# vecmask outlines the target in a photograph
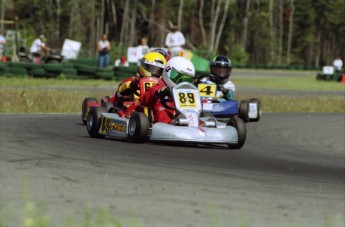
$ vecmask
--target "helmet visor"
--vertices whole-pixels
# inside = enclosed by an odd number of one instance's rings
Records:
[[[183,82],[186,82],[193,83],[193,78],[189,75],[181,73],[180,73],[175,69],[173,68],[170,74],[170,79],[176,84]]]
[[[211,73],[215,75],[220,77],[221,78],[228,78],[231,72],[231,68],[227,67],[228,68],[213,66],[211,68]]]
[[[163,65],[161,66],[154,65],[146,63],[144,63],[143,66],[145,70],[151,73],[153,77],[157,77],[158,78],[162,76],[163,70]]]

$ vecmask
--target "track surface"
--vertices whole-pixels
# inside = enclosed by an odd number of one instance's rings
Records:
[[[23,181],[28,183],[28,191],[33,201],[44,202],[48,213],[51,215],[54,226],[63,226],[69,213],[81,218],[87,204],[95,209],[106,208],[127,227],[135,220],[142,226],[239,226],[244,223],[248,226],[329,226],[329,221],[344,226],[345,198],[344,192],[345,122],[343,114],[282,114],[264,113],[260,122],[247,124],[248,135],[246,143],[242,150],[229,150],[224,147],[188,147],[153,144],[135,144],[107,139],[103,140],[90,138],[78,115],[0,115],[0,198],[8,202],[10,209],[23,209]]]

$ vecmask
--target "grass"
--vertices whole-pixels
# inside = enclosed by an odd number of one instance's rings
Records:
[[[18,226],[25,227],[48,227],[55,226],[50,214],[48,212],[43,202],[37,202],[32,199],[29,193],[29,185],[27,179],[23,179],[22,186],[23,188],[22,193],[22,198],[21,209],[17,209],[15,213],[11,203],[9,203],[2,198],[0,201],[0,227],[6,227]],[[83,213],[80,218],[73,214],[69,215],[64,218],[65,225],[63,226],[70,227],[117,227],[121,227],[125,226],[123,223],[113,217],[108,209],[104,208],[98,209],[94,209],[89,205],[85,205]],[[131,221],[129,226],[136,227],[140,227],[139,223],[136,218]]]
[[[15,212],[17,214],[13,216],[13,212],[9,208],[8,204],[0,203],[0,227],[7,227],[17,226],[28,227],[49,227],[56,226],[43,203],[37,203],[28,197],[24,197],[23,207]],[[127,224],[113,217],[109,209],[103,208],[99,209],[95,209],[88,205],[86,205],[83,214],[78,218],[75,214],[70,214],[64,218],[64,226],[69,227],[121,227],[125,226],[132,227],[136,227],[145,226],[135,217],[131,218]],[[324,215],[323,220],[323,226],[328,227],[343,227],[344,219],[339,213],[337,214],[332,214]],[[210,227],[222,227],[224,226],[219,209],[215,206],[211,206],[209,210],[211,222]],[[246,212],[241,210],[237,218],[233,222],[233,226],[240,227],[248,227],[255,226],[255,224],[249,224]],[[301,220],[297,219],[291,223],[282,223],[276,226],[288,226],[297,227],[304,226]]]
[[[318,91],[345,91],[345,87],[344,84],[333,81],[317,81],[314,76],[304,76],[298,77],[294,76],[290,77],[286,76],[260,76],[256,77],[247,77],[237,78],[232,81],[239,87],[243,86],[264,88],[271,89],[295,90]]]
[[[85,97],[93,97],[100,99],[105,96],[113,93],[118,82],[116,81],[94,80],[77,80],[55,79],[36,79],[27,77],[21,78],[11,77],[13,78],[0,77],[0,113],[79,113],[81,110],[81,103]],[[313,96],[309,95],[296,97],[292,96],[277,96],[257,94],[243,94],[237,93],[235,98],[239,100],[247,100],[252,97],[260,98],[263,112],[320,112],[345,113],[345,102],[343,96],[327,95]],[[251,87],[263,89],[291,90],[302,91],[300,90],[315,91],[344,91],[345,87],[343,84],[334,82],[321,82],[316,80],[314,76],[256,76],[238,77],[233,80],[237,87]]]

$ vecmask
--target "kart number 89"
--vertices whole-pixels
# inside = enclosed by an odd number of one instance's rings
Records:
[[[178,93],[178,99],[179,103],[178,103],[181,108],[196,108],[196,105],[194,93],[184,93],[182,92]]]

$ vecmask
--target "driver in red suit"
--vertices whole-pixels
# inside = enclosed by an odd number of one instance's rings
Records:
[[[140,62],[139,71],[135,76],[124,79],[118,86],[117,91],[115,95],[115,106],[122,107],[124,101],[129,101],[138,100],[138,96],[134,94],[133,90],[138,90],[138,81],[143,77],[154,77],[158,78],[162,76],[163,69],[166,62],[165,57],[161,54],[157,52],[150,52],[144,55]]]
[[[151,77],[161,78],[164,66],[168,58],[170,58],[166,51],[162,49],[156,49],[146,54],[142,60],[141,58],[139,69],[135,76],[130,77],[123,80],[119,83],[118,88],[115,94],[111,96],[107,96],[102,99],[102,103],[108,101],[114,104],[118,107],[121,107],[125,101],[138,100],[138,95],[133,94],[133,90],[138,89],[138,81],[143,77]],[[162,54],[157,56],[157,53]]]
[[[160,78],[157,84],[150,88],[143,94],[139,98],[140,104],[147,107],[151,107],[153,114],[153,123],[160,122],[170,124],[174,118],[175,110],[168,109],[162,104],[161,99],[165,99],[166,103],[169,107],[174,108],[174,104],[171,99],[171,94],[170,92],[172,87],[181,82],[193,82],[193,78],[195,75],[195,70],[194,66],[191,61],[183,57],[177,56],[170,59],[167,63],[164,70],[162,78]]]

